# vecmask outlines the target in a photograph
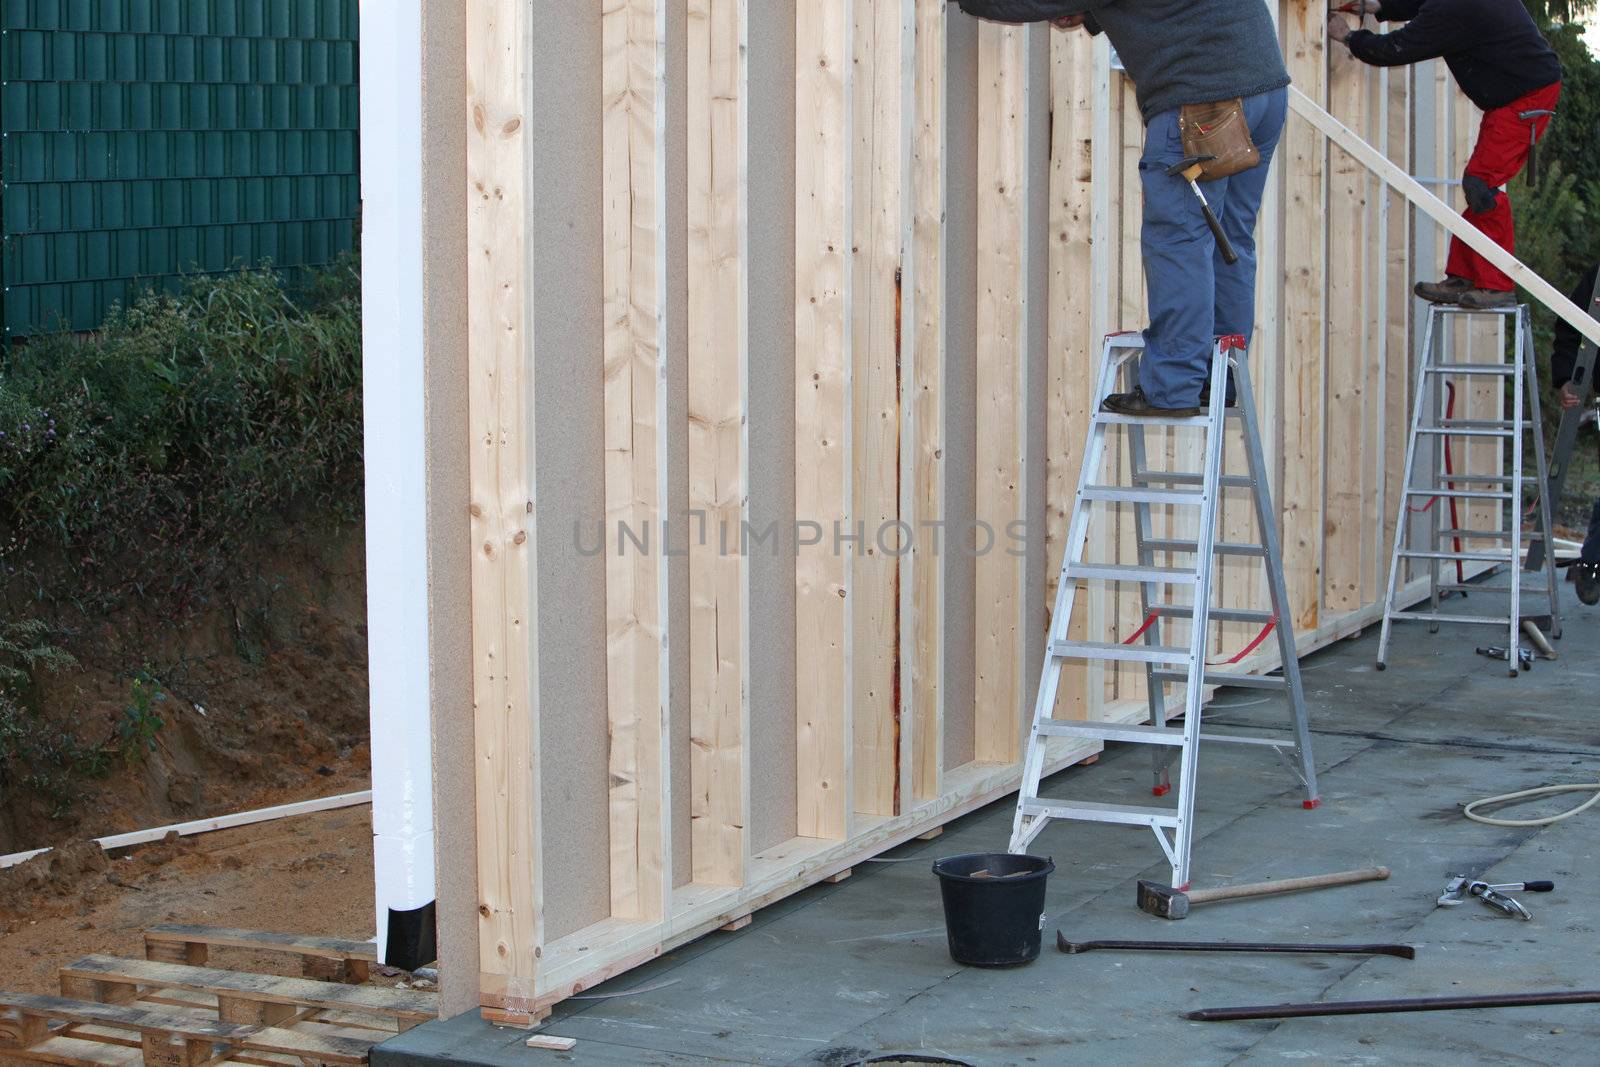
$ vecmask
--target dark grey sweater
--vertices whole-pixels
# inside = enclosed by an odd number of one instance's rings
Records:
[[[1135,84],[1138,102],[1146,123],[1155,115],[1182,105],[1251,96],[1290,84],[1274,25],[1264,0],[960,0],[961,6],[971,13],[1006,21],[1042,20],[1070,13],[1088,13],[1109,38]]]

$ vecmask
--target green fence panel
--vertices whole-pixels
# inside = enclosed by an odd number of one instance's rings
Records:
[[[270,262],[289,271],[326,264],[354,246],[359,208],[358,0],[0,0],[0,319],[6,339],[62,328],[94,330],[110,308],[150,289],[175,291],[186,277]]]

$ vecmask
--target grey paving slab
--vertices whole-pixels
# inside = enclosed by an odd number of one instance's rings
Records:
[[[1005,848],[1012,804],[1004,800],[956,821],[935,841],[903,844],[838,886],[815,888],[759,913],[751,928],[704,938],[596,990],[601,993],[661,985],[640,995],[561,1004],[550,1029],[580,1041],[570,1054],[529,1053],[515,1035],[467,1018],[420,1028],[374,1053],[374,1067],[420,1067],[424,1062],[628,1064],[726,1063],[839,1065],[895,1049],[979,1064],[1582,1064],[1600,1062],[1600,1009],[1572,1007],[1221,1024],[1190,1022],[1182,1013],[1203,1006],[1600,986],[1594,955],[1600,908],[1592,891],[1600,847],[1600,809],[1549,829],[1488,828],[1460,817],[1468,799],[1551,782],[1600,778],[1600,611],[1582,608],[1569,617],[1559,659],[1517,679],[1473,652],[1483,633],[1417,628],[1396,638],[1387,672],[1373,670],[1376,631],[1327,649],[1305,663],[1323,804],[1307,812],[1284,768],[1268,754],[1242,746],[1209,746],[1202,751],[1195,883],[1221,884],[1379,864],[1392,868],[1389,880],[1316,893],[1198,906],[1180,923],[1145,915],[1134,906],[1135,882],[1170,873],[1148,830],[1091,824],[1052,825],[1035,847],[1058,863],[1046,894],[1047,950],[1031,967],[991,970],[959,967],[948,956],[931,861],[941,855]],[[1065,957],[1047,946],[1058,926],[1074,938],[1403,941],[1417,946],[1418,959],[1093,953]],[[1148,798],[1149,750],[1113,745],[1095,766],[1072,768],[1045,783],[1049,795],[1098,800]],[[1557,892],[1528,897],[1535,921],[1515,921],[1474,902],[1449,910],[1434,904],[1451,872],[1557,880]],[[1207,721],[1244,732],[1276,727],[1283,711],[1277,700],[1238,690],[1220,693]]]

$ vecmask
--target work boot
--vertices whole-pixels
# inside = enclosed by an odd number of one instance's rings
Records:
[[[1438,283],[1418,282],[1414,287],[1415,295],[1430,302],[1440,304],[1455,304],[1463,294],[1474,288],[1472,282],[1462,277],[1451,275]]]
[[[1579,561],[1570,565],[1571,576],[1579,600],[1586,605],[1594,605],[1600,602],[1600,563]]]
[[[1487,310],[1505,308],[1515,306],[1517,299],[1514,291],[1500,291],[1475,288],[1461,293],[1457,301],[1460,307],[1472,310]]]
[[[1133,417],[1193,417],[1203,414],[1199,407],[1179,408],[1162,408],[1151,404],[1140,386],[1135,386],[1131,392],[1109,394],[1102,403],[1101,408],[1103,412]]]

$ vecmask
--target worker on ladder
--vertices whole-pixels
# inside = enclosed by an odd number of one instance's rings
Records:
[[[1102,410],[1125,416],[1184,417],[1201,415],[1217,338],[1237,335],[1248,339],[1254,328],[1256,263],[1254,232],[1270,164],[1287,115],[1288,74],[1266,0],[959,0],[970,14],[1006,22],[1053,21],[1058,28],[1105,32],[1133,82],[1147,132],[1139,166],[1143,197],[1142,254],[1150,315],[1137,385],[1130,392],[1110,394]],[[1205,185],[1204,197],[1237,261],[1229,263],[1211,229],[1196,186],[1174,168],[1197,155],[1195,145],[1214,145],[1200,179]]]
[[[1564,409],[1576,408],[1593,395],[1592,384],[1580,388],[1572,382],[1582,338],[1570,324],[1558,318],[1555,325],[1551,364],[1552,384],[1559,389],[1560,403]],[[1594,505],[1579,560],[1571,565],[1569,571],[1580,601],[1587,605],[1600,604],[1600,499]],[[1600,264],[1596,264],[1583,277],[1571,294],[1572,301],[1580,306],[1585,305],[1595,291]]]
[[[1508,252],[1515,254],[1513,212],[1504,185],[1522,170],[1552,119],[1561,90],[1562,69],[1559,59],[1519,0],[1352,0],[1330,14],[1329,38],[1346,44],[1352,57],[1374,66],[1400,66],[1442,57],[1465,94],[1484,112],[1476,145],[1466,166],[1462,184],[1467,206],[1463,216]],[[1424,300],[1479,310],[1515,306],[1515,287],[1510,277],[1460,240],[1453,238],[1442,282],[1418,282],[1414,292]],[[1369,15],[1384,21],[1410,20],[1399,30],[1381,34],[1354,27],[1349,18]]]

